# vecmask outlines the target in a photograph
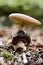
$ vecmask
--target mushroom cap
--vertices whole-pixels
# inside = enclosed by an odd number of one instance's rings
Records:
[[[40,25],[41,23],[37,20],[29,16],[23,14],[17,13],[13,13],[9,15],[9,18],[13,21],[18,24],[25,25],[23,26],[28,25]]]

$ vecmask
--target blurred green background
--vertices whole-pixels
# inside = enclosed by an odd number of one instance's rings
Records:
[[[37,19],[42,22],[42,25],[38,27],[43,27],[43,0],[0,0],[0,27],[1,25],[6,26],[11,26],[13,24],[12,21],[11,22],[8,18],[8,15],[11,13],[17,13],[15,12],[19,13],[22,13],[33,17]]]

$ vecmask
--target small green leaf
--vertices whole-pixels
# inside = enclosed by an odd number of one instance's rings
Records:
[[[6,50],[4,50],[3,53],[5,58],[7,58],[11,59],[15,56]]]

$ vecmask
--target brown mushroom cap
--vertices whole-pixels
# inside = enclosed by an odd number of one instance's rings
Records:
[[[26,25],[40,25],[41,23],[37,20],[29,16],[23,14],[17,13],[13,13],[9,15],[9,17],[10,19],[18,24],[20,24],[25,26]]]

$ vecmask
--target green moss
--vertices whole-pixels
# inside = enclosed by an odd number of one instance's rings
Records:
[[[7,58],[11,59],[15,56],[6,50],[4,50],[3,53],[5,58]]]

